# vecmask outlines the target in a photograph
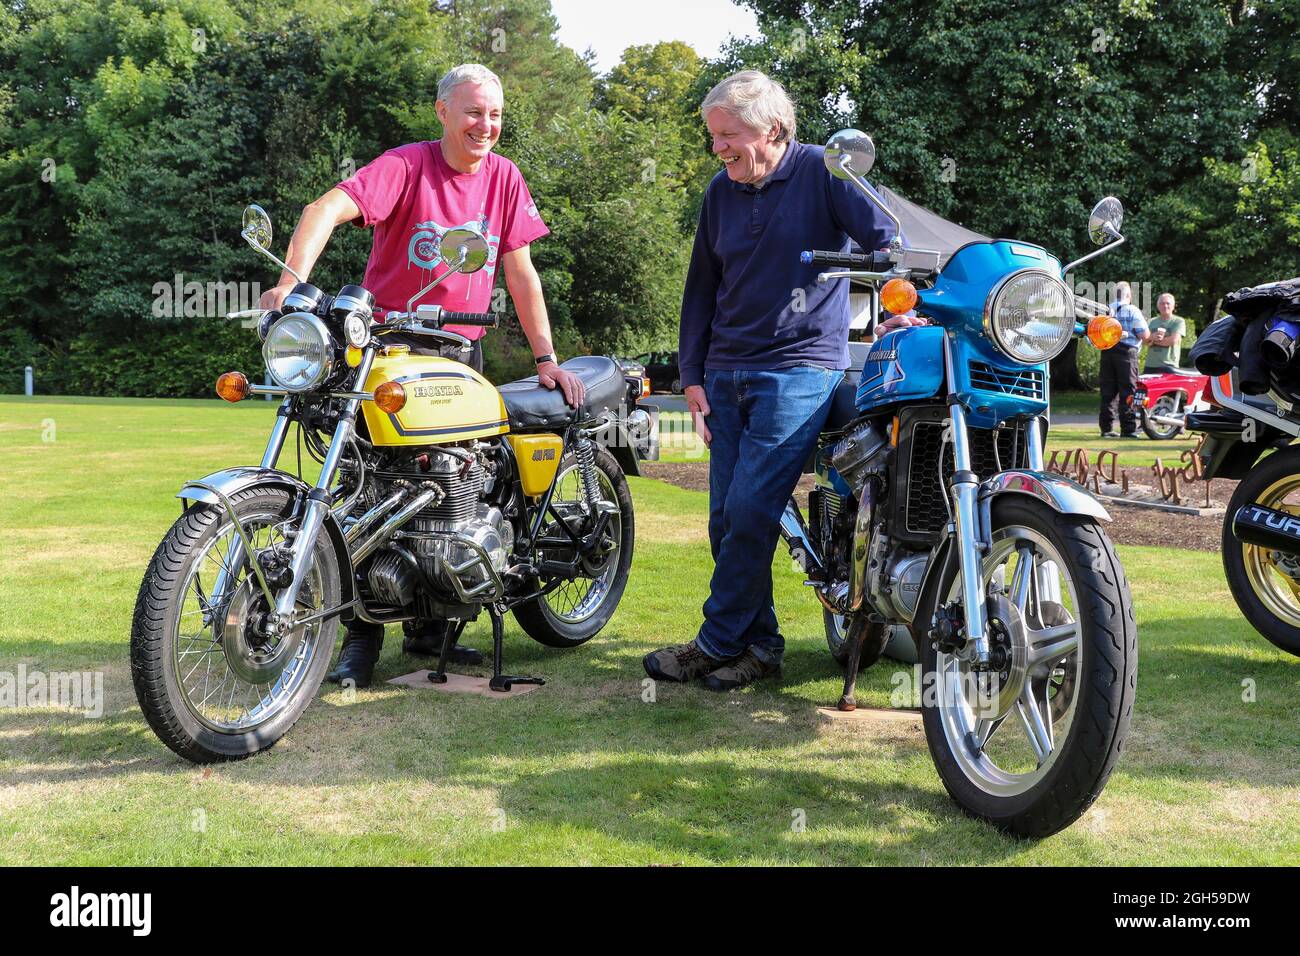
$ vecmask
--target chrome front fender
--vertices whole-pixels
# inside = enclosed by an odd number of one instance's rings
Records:
[[[237,466],[216,472],[196,481],[186,482],[176,496],[182,499],[186,509],[193,502],[212,505],[224,509],[223,497],[227,499],[239,492],[258,485],[280,487],[294,494],[300,493],[304,501],[312,488],[295,476],[277,469],[258,466]],[[342,603],[348,606],[355,598],[354,570],[345,536],[336,516],[332,511],[326,511],[324,528],[333,545],[339,563],[341,583]],[[341,615],[345,622],[352,618],[353,612],[350,608]],[[220,496],[213,493],[214,489],[220,492]]]
[[[1059,513],[1084,515],[1107,521],[1112,520],[1105,508],[1086,488],[1067,478],[1043,472],[1027,470],[1009,470],[998,473],[980,483],[979,500],[984,502],[998,495],[1012,493],[1029,495],[1043,501]]]
[[[175,497],[185,500],[221,506],[220,498],[209,489],[214,488],[227,497],[259,484],[278,486],[294,492],[308,493],[311,487],[295,476],[276,469],[257,466],[240,466],[221,470],[196,481],[186,483]]]

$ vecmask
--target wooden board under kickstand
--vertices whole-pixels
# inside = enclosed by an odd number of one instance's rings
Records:
[[[823,718],[834,721],[859,722],[880,722],[914,724],[920,725],[921,713],[919,709],[903,709],[860,707],[852,711],[841,711],[834,707],[818,707],[817,711]]]
[[[447,672],[447,682],[440,684],[428,681],[430,670],[425,669],[388,680],[387,683],[400,686],[454,693],[474,694],[495,699],[516,697],[538,689],[538,684],[522,684],[516,685],[506,692],[496,692],[489,689],[487,677],[475,677]]]

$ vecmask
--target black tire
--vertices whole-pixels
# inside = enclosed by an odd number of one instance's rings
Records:
[[[1135,618],[1130,590],[1111,541],[1095,519],[1059,514],[1049,506],[1022,494],[1001,495],[991,506],[994,530],[1021,525],[1044,537],[1063,559],[1077,595],[1079,635],[1075,712],[1066,735],[1042,778],[1018,795],[995,796],[972,781],[952,753],[938,702],[936,675],[938,648],[928,637],[920,643],[925,682],[922,698],[923,722],[932,758],[948,793],[965,812],[1012,834],[1039,839],[1063,829],[1084,813],[1102,791],[1120,755],[1129,730],[1136,690],[1137,642]],[[934,594],[947,595],[957,574],[955,560],[946,569]],[[934,600],[931,596],[923,619],[933,621]]]
[[[675,379],[671,382],[670,389],[671,393],[677,395],[682,394],[684,390],[679,379]]]
[[[1151,419],[1152,414],[1161,414],[1176,413],[1184,407],[1184,400],[1182,396],[1176,393],[1168,393],[1163,396],[1149,409],[1143,409],[1141,415],[1141,426],[1144,433],[1153,440],[1169,440],[1177,437],[1184,429],[1180,426],[1158,426]],[[1165,408],[1162,404],[1169,395],[1173,396],[1172,408]]]
[[[633,556],[635,537],[635,524],[633,502],[626,478],[618,462],[604,446],[596,446],[594,459],[596,467],[608,480],[618,505],[621,524],[621,540],[614,571],[601,602],[590,615],[579,621],[566,620],[554,611],[544,596],[517,605],[512,611],[524,631],[537,642],[550,647],[571,648],[585,643],[602,630],[616,610],[625,588]],[[569,452],[558,465],[562,472],[577,465],[576,458]]]
[[[1253,627],[1277,648],[1300,657],[1300,627],[1282,618],[1268,607],[1253,584],[1248,562],[1253,546],[1245,545],[1234,536],[1231,529],[1232,518],[1242,506],[1254,503],[1268,504],[1259,500],[1273,484],[1292,476],[1300,476],[1300,446],[1291,446],[1277,451],[1259,461],[1239,483],[1228,505],[1223,526],[1221,545],[1222,560],[1229,588],[1239,609]],[[1297,621],[1300,622],[1300,604],[1297,604]]]
[[[314,697],[330,662],[338,618],[320,623],[305,674],[283,706],[269,721],[242,733],[222,732],[204,725],[187,707],[173,662],[176,637],[172,621],[177,620],[186,596],[183,592],[191,563],[200,560],[205,547],[230,526],[221,507],[195,504],[178,519],[160,543],[146,571],[134,610],[130,652],[133,681],[139,704],[150,727],[171,750],[190,761],[204,763],[239,760],[273,746],[293,726]],[[282,488],[261,486],[245,490],[231,497],[234,510],[245,520],[254,515],[275,515],[282,521],[292,514],[293,496]],[[322,607],[338,605],[340,592],[339,565],[328,537],[322,533],[316,547],[322,582]]]

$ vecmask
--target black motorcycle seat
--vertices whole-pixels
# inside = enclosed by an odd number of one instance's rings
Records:
[[[593,419],[618,406],[625,396],[626,386],[623,371],[617,363],[605,356],[581,356],[562,363],[561,368],[576,375],[583,383],[586,393],[584,403],[576,409],[567,405],[561,388],[550,389],[540,384],[537,375],[499,386],[499,391],[505,405],[511,430],[555,429],[564,427],[575,422]]]
[[[835,431],[845,426],[859,415],[856,406],[857,381],[846,377],[837,387],[832,398],[830,411],[823,431]]]

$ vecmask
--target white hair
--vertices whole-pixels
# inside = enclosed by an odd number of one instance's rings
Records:
[[[709,91],[701,106],[701,113],[706,119],[711,109],[720,108],[732,114],[756,132],[766,132],[774,126],[780,127],[776,142],[793,140],[796,130],[795,107],[783,86],[760,71],[746,69],[722,80]]]
[[[502,85],[498,76],[484,65],[473,63],[466,63],[453,67],[439,81],[437,91],[437,99],[448,101],[453,91],[458,85],[467,82],[483,85],[494,82],[500,89]]]

